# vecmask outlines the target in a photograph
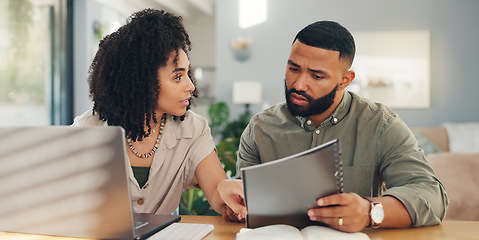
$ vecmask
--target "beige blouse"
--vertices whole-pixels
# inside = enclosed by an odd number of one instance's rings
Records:
[[[159,148],[154,155],[149,174],[149,179],[141,190],[130,166],[129,171],[129,175],[130,189],[132,197],[132,205],[137,212],[144,213],[169,214],[173,213],[179,205],[182,192],[186,188],[193,188],[196,183],[195,172],[196,166],[216,148],[208,124],[207,119],[191,111],[187,111],[184,121],[174,120],[171,115],[167,115],[165,126]],[[75,118],[74,122],[71,126],[108,126],[106,122],[100,120],[97,114],[93,115],[91,110]]]

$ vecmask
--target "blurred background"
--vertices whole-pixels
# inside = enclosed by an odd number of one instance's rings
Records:
[[[230,118],[235,119],[247,110],[254,114],[267,107],[283,101],[283,85],[285,66],[292,40],[297,32],[309,23],[319,20],[331,20],[338,21],[358,36],[365,32],[389,32],[422,31],[428,34],[427,45],[418,45],[418,49],[427,48],[426,78],[420,92],[424,92],[423,103],[405,105],[389,104],[409,126],[430,126],[450,121],[476,121],[479,117],[474,97],[479,84],[475,70],[477,66],[479,28],[474,26],[479,20],[479,2],[474,0],[450,1],[446,0],[396,1],[364,0],[360,2],[352,0],[331,1],[301,0],[229,0],[225,1],[203,0],[76,0],[0,0],[0,125],[35,125],[70,124],[74,117],[91,108],[91,102],[88,96],[87,71],[101,38],[118,28],[135,11],[148,7],[164,9],[182,16],[193,43],[190,59],[198,80],[200,98],[192,109],[208,118],[208,108],[212,103],[225,102],[230,110]],[[256,84],[253,93],[243,91],[243,100],[233,101],[235,81],[240,91],[242,84]],[[377,87],[389,81],[370,77],[369,84]],[[397,42],[397,49],[411,49],[410,43]],[[410,77],[410,85],[419,80]],[[403,96],[408,96],[407,91],[402,91]],[[244,99],[253,99],[248,104]],[[408,69],[398,69],[404,73]]]

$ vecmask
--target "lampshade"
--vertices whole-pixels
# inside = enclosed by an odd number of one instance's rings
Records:
[[[237,81],[233,83],[233,103],[238,104],[259,104],[261,103],[262,93],[262,86],[260,82],[250,81]]]

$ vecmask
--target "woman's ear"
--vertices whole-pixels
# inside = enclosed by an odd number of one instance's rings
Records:
[[[355,72],[351,70],[350,70],[346,72],[343,77],[340,84],[339,83],[339,88],[340,90],[344,90],[352,81],[355,77]]]

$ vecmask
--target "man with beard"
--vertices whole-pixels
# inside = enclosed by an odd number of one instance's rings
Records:
[[[286,102],[278,104],[254,116],[242,134],[237,161],[238,173],[240,168],[271,161],[298,153],[334,139],[339,139],[342,157],[344,181],[344,192],[317,199],[318,208],[307,211],[311,220],[321,222],[341,231],[357,232],[368,226],[373,227],[395,228],[414,227],[439,224],[443,220],[448,204],[448,200],[445,190],[419,148],[413,134],[397,114],[380,103],[376,103],[350,92],[345,89],[355,77],[354,71],[350,70],[355,52],[355,42],[349,31],[336,22],[321,21],[310,24],[299,32],[293,42],[287,65],[284,82]],[[240,217],[244,217],[246,211],[242,202],[243,195],[241,182],[223,181],[218,187],[222,197]]]

